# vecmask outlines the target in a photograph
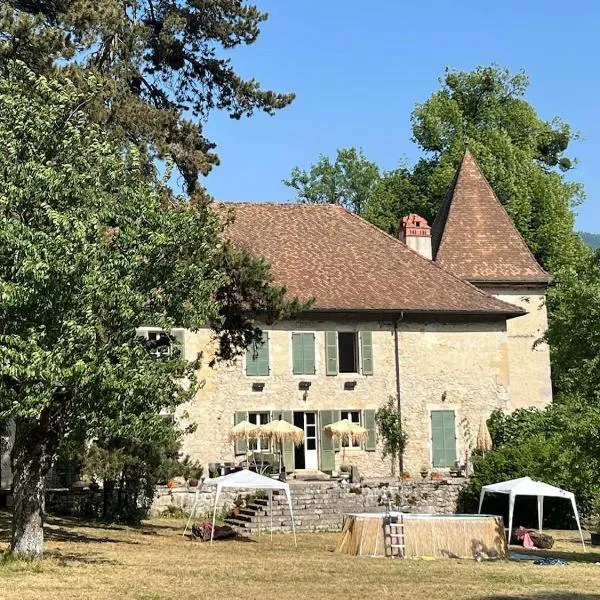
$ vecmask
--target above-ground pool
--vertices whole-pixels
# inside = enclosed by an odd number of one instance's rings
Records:
[[[341,540],[336,552],[364,556],[379,556],[415,558],[420,557],[449,558],[506,558],[508,553],[502,517],[490,515],[444,514],[418,514],[391,512],[387,513],[356,513],[344,515]],[[403,544],[405,548],[396,548],[393,546]]]

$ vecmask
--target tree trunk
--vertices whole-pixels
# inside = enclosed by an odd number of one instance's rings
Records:
[[[12,528],[11,551],[20,557],[31,558],[41,557],[43,550],[43,530],[45,503],[45,480],[52,462],[57,443],[53,432],[47,428],[47,422],[43,418],[39,419],[15,419],[15,437],[11,456],[13,476],[13,485],[14,507]]]

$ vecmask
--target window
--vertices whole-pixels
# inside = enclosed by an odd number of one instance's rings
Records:
[[[269,340],[267,332],[263,332],[262,337],[262,342],[257,342],[246,349],[246,376],[269,376]]]
[[[338,350],[339,372],[342,373],[358,373],[358,351],[357,334],[353,332],[338,332]]]
[[[453,466],[456,460],[455,412],[451,410],[439,410],[431,412],[432,444],[432,451],[433,467],[449,467]]]
[[[326,331],[325,338],[326,374],[330,376],[340,373],[362,374],[366,376],[373,375],[373,360],[372,335],[371,331],[351,332]]]
[[[351,422],[360,425],[361,421],[360,416],[361,416],[360,411],[341,411],[341,419],[347,419]],[[360,444],[356,444],[351,438],[349,441],[343,441],[341,445],[349,448],[356,447],[360,447]]]
[[[292,333],[292,344],[293,374],[303,374],[310,375],[315,374],[315,337],[313,333]]]
[[[159,358],[170,358],[172,357],[181,358],[185,356],[184,347],[184,329],[172,329],[170,334],[159,328],[145,327],[136,329],[137,336],[144,340],[144,343],[150,355]]]
[[[258,425],[264,425],[270,422],[270,414],[267,412],[258,412],[254,413],[248,413],[248,422]],[[259,440],[249,440],[249,450],[259,452],[270,452],[270,448],[269,441],[265,439]]]

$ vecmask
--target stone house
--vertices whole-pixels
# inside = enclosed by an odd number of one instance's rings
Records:
[[[185,424],[196,422],[197,430],[185,440],[184,452],[205,463],[242,460],[246,451],[245,443],[230,444],[227,437],[232,426],[244,418],[256,423],[282,418],[304,429],[306,439],[300,448],[284,447],[284,460],[288,471],[337,469],[342,453],[323,432],[324,425],[345,417],[365,426],[370,434],[365,445],[345,448],[346,459],[367,475],[389,475],[390,462],[382,460],[374,413],[390,396],[399,400],[408,439],[404,468],[415,475],[422,466],[439,471],[451,467],[474,441],[480,422],[496,408],[542,407],[552,401],[548,345],[539,342],[548,324],[544,300],[549,277],[539,266],[468,150],[432,228],[417,214],[403,218],[398,240],[338,206],[254,203],[233,204],[236,218],[226,233],[233,243],[269,261],[277,282],[286,285],[289,296],[313,301],[310,309],[295,320],[264,327],[264,343],[235,362],[210,368],[206,357],[198,375],[203,384],[193,402],[179,408],[178,417]],[[209,330],[181,333],[187,357],[212,347]],[[270,452],[269,448],[253,443],[253,450]]]
[[[305,440],[301,447],[284,446],[284,461],[288,471],[312,470],[331,471],[339,467],[342,453],[322,431],[325,425],[345,417],[366,427],[369,434],[365,445],[345,447],[345,458],[367,476],[388,476],[391,464],[382,459],[374,413],[391,397],[399,402],[408,439],[404,466],[413,476],[423,467],[443,471],[464,457],[466,448],[474,442],[480,422],[496,408],[543,407],[552,401],[548,345],[540,341],[547,327],[545,300],[548,277],[536,261],[468,150],[431,228],[418,214],[402,218],[398,239],[335,205],[234,203],[235,219],[226,232],[232,243],[269,261],[276,281],[286,286],[290,297],[313,301],[310,309],[295,320],[264,327],[264,343],[232,363],[210,367],[211,331],[176,331],[186,357],[193,360],[200,351],[205,356],[198,374],[202,384],[193,401],[179,408],[176,415],[184,426],[194,422],[198,429],[185,439],[183,451],[204,463],[242,461],[246,452],[245,444],[228,442],[229,429],[243,418],[261,424],[280,417],[304,429]],[[269,452],[273,449],[254,441],[252,450]],[[145,336],[161,335],[154,327],[142,328]]]

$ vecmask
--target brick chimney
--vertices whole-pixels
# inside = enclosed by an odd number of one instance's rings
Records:
[[[400,240],[404,242],[410,248],[429,260],[433,260],[432,259],[431,229],[426,220],[420,216],[414,213],[402,218],[399,236]]]

